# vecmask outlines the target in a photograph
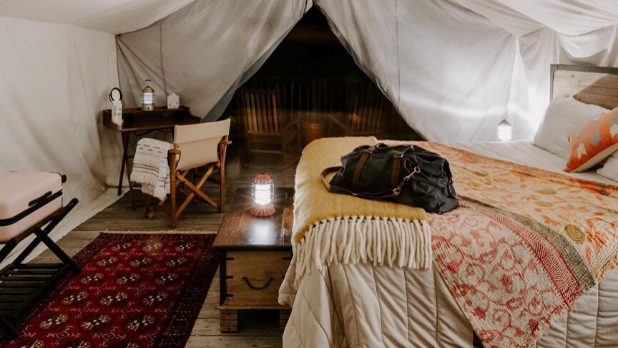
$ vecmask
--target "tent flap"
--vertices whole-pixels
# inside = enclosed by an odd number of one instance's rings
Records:
[[[155,90],[155,105],[165,105],[166,95],[173,92],[180,95],[181,103],[191,106],[192,114],[203,117],[230,91],[237,87],[246,72],[269,53],[304,14],[306,7],[305,0],[289,1],[285,0],[229,1],[210,0],[195,2],[149,28],[118,37],[118,50],[120,83],[128,106],[138,106],[142,102],[140,93],[146,79],[151,79]],[[209,116],[216,119],[221,114]]]

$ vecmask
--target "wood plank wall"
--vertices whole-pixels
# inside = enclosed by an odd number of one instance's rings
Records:
[[[593,72],[579,71],[557,70],[554,75],[553,96],[573,97],[578,100],[585,103],[598,105],[608,109],[612,109],[618,106],[618,75]]]

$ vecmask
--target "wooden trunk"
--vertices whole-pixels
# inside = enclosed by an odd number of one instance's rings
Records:
[[[229,207],[212,249],[223,252],[220,273],[220,308],[221,313],[220,326],[222,332],[236,332],[238,328],[238,310],[279,310],[279,327],[283,332],[290,313],[290,307],[278,304],[278,292],[292,259],[292,248],[290,240],[293,221],[293,203],[294,189],[278,188],[275,192],[274,204],[275,212],[272,216],[261,217],[253,216],[250,212],[253,203],[250,189],[239,189]]]
[[[233,252],[228,252],[226,258],[226,274],[227,298],[225,303],[230,305],[245,306],[252,307],[250,306],[278,305],[278,291],[282,283],[292,255],[288,252],[264,251],[237,251]]]

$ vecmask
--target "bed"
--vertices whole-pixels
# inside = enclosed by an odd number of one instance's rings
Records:
[[[487,311],[481,306],[474,307],[479,300],[474,298],[475,284],[468,284],[468,288],[453,288],[453,277],[464,264],[468,273],[483,272],[467,260],[443,260],[453,256],[436,244],[449,234],[458,236],[457,222],[466,222],[466,218],[446,215],[428,218],[433,229],[434,265],[427,271],[362,263],[332,263],[326,267],[311,266],[297,282],[296,253],[280,290],[279,301],[292,306],[292,312],[283,337],[284,347],[482,347],[536,346],[540,347],[617,347],[618,340],[618,273],[615,269],[617,244],[604,239],[598,255],[605,255],[601,268],[591,271],[600,282],[592,281],[577,294],[577,285],[584,283],[585,276],[579,274],[574,281],[558,269],[559,260],[543,254],[545,270],[552,282],[539,280],[538,292],[521,295],[522,301],[514,302],[511,313],[502,313],[498,310]],[[482,181],[493,169],[499,180],[510,172],[521,174],[516,181],[522,183],[544,177],[547,183],[562,181],[573,195],[578,193],[567,177],[585,180],[582,190],[591,191],[600,190],[598,211],[609,211],[612,221],[605,221],[615,236],[617,205],[605,196],[617,198],[618,184],[591,171],[567,176],[563,174],[564,159],[524,141],[443,145],[428,143],[423,144],[436,152],[448,154],[457,174],[457,163],[474,164],[476,169],[473,179],[465,182],[464,193],[477,199],[464,203],[465,209],[482,210],[492,201],[490,193],[474,195],[475,175]],[[584,89],[580,72],[591,73],[587,67],[552,67],[552,92],[571,93],[563,90],[571,83],[577,92]],[[530,213],[522,211],[521,222],[536,215],[542,217],[551,201],[536,202],[538,209],[531,208]],[[483,325],[480,321],[500,324],[505,330],[472,330]],[[507,271],[499,279],[504,287],[516,286]],[[511,320],[526,320],[531,329],[509,324]],[[532,319],[537,311],[547,311],[543,323]],[[556,83],[553,76],[564,72],[567,83]],[[537,250],[529,245],[517,258],[525,258],[522,254]],[[463,242],[474,243],[473,237],[460,236]],[[552,189],[543,189],[541,194],[552,195]],[[496,193],[496,197],[508,197],[510,193]],[[480,281],[478,288],[492,285]],[[598,76],[590,78],[590,84],[598,80]],[[536,277],[533,271],[523,277]],[[547,305],[553,301],[557,303],[555,307]],[[531,289],[521,288],[520,293]],[[495,269],[496,275],[503,270]],[[560,216],[558,212],[550,217]],[[554,286],[561,291],[553,291]],[[509,220],[500,218],[495,221]]]

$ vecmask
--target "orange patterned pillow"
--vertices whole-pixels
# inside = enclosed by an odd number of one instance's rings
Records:
[[[570,155],[564,172],[582,172],[592,167],[611,155],[618,150],[618,108],[612,111],[603,115],[595,120],[588,122],[585,126],[571,134],[570,139]]]

